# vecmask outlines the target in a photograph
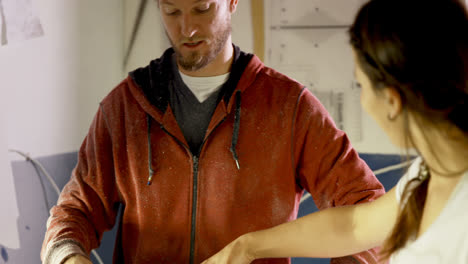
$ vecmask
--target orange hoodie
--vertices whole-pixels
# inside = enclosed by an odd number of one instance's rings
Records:
[[[114,263],[200,263],[242,234],[271,227],[295,219],[304,189],[310,192],[319,209],[374,200],[384,193],[384,189],[350,144],[345,134],[337,128],[319,101],[302,85],[267,67],[255,55],[251,58],[237,84],[218,104],[210,122],[200,153],[196,157],[191,153],[167,100],[168,65],[172,52],[171,48],[159,59],[152,62],[148,67],[137,70],[119,85],[103,100],[80,150],[78,163],[69,182],[62,192],[57,205],[52,210],[42,252],[43,261],[55,247],[65,241],[77,243],[88,255],[91,249],[98,247],[102,234],[114,225],[119,203],[124,205],[119,235],[114,256]],[[376,256],[374,250],[353,256],[363,263],[374,263]],[[258,260],[253,263],[289,263],[289,259]],[[344,258],[333,263],[352,263],[353,258]],[[144,91],[149,88],[152,95],[150,101]]]

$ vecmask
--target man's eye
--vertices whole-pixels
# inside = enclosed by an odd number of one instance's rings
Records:
[[[168,8],[164,10],[164,13],[167,15],[176,15],[179,11],[179,10],[172,8]]]
[[[208,12],[211,8],[211,5],[207,4],[206,5],[200,6],[195,9],[196,12],[199,13],[204,13]]]

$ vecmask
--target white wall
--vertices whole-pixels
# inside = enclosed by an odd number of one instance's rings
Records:
[[[232,37],[233,43],[240,47],[245,52],[253,53],[253,45],[254,47],[253,38],[253,31],[251,11],[251,0],[239,0],[237,8],[237,11],[233,14],[232,19]]]
[[[0,48],[0,71],[3,86],[9,90],[7,104],[3,106],[3,110],[8,112],[6,119],[8,124],[7,129],[8,147],[28,151],[33,155],[39,156],[77,150],[88,128],[99,102],[106,93],[122,79],[122,37],[121,30],[123,23],[122,1],[114,0],[99,1],[85,0],[43,0],[35,2],[39,8],[41,21],[45,32],[45,36]]]
[[[129,57],[128,63],[124,69],[125,73],[132,71],[137,68],[147,66],[151,60],[159,57],[170,45],[165,35],[164,30],[159,18],[159,11],[155,1],[149,0],[141,22],[137,37]],[[124,3],[124,42],[125,53],[126,55],[136,17],[140,3],[140,1],[130,0],[125,0]]]
[[[3,115],[1,120],[0,161],[0,211],[11,210],[16,203],[10,165],[10,160],[20,160],[23,158],[15,154],[6,154],[6,149],[17,149],[28,153],[34,157],[54,154],[78,150],[101,100],[123,78],[123,0],[103,0],[99,1],[89,0],[32,0],[38,11],[45,35],[42,37],[0,47],[0,73],[2,100],[0,111]],[[6,219],[2,214],[0,233],[0,244],[15,244],[14,240],[4,241],[6,232],[14,232],[15,228],[4,229],[16,220],[14,212]]]

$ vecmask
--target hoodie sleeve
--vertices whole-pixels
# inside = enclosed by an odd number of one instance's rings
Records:
[[[353,149],[345,133],[337,128],[329,115],[317,98],[313,96],[309,90],[304,89],[298,99],[296,110],[294,130],[294,159],[298,181],[311,195],[318,209],[321,210],[326,208],[372,201],[384,194],[384,188],[363,160],[359,158],[357,151]],[[377,250],[373,249],[350,257],[332,259],[331,264],[366,263],[378,263]]]
[[[99,246],[103,232],[112,228],[114,224],[118,209],[118,194],[115,182],[113,161],[112,142],[104,114],[100,108],[95,116],[88,133],[78,153],[78,162],[69,181],[65,186],[60,195],[56,206],[51,209],[41,253],[41,260],[45,263],[59,263],[72,254],[85,254],[89,256],[91,250]],[[58,254],[59,250],[63,254]]]

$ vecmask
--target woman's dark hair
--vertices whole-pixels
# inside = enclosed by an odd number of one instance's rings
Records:
[[[450,123],[468,135],[468,20],[464,4],[456,0],[371,0],[361,8],[349,32],[351,44],[357,58],[357,62],[372,83],[373,89],[377,91],[390,87],[395,88],[401,97],[407,127],[407,113],[411,112],[426,120],[436,123]],[[401,201],[407,201],[400,211],[395,227],[383,246],[382,255],[385,259],[399,249],[405,246],[406,242],[418,234],[427,191],[428,180],[415,179],[421,183],[411,188],[415,184],[407,184]],[[412,142],[408,129],[406,129],[407,142]]]

